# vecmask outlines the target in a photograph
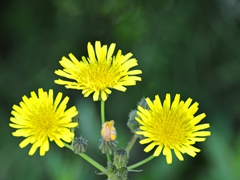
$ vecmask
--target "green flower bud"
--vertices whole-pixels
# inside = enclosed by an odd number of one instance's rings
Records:
[[[118,170],[119,169],[125,167],[126,167],[128,160],[128,156],[127,151],[123,148],[121,149],[119,149],[114,152],[113,166],[114,164]]]
[[[112,161],[111,161],[107,163],[107,170],[108,174],[114,174],[117,170],[115,166],[113,165]]]
[[[72,150],[75,151],[73,152],[77,154],[81,153],[85,153],[87,148],[87,140],[83,138],[82,139],[82,135],[81,137],[75,137],[73,142],[72,145]]]
[[[146,101],[146,99],[144,96],[138,103],[137,105],[140,106],[145,109],[150,109]]]
[[[119,143],[115,140],[111,141],[106,141],[105,139],[101,138],[99,141],[99,146],[98,144],[99,149],[103,152],[101,153],[107,154],[111,154],[115,151],[117,147],[117,143]]]
[[[111,180],[127,180],[128,171],[126,167],[125,167],[118,169],[113,175],[111,178]]]
[[[136,131],[140,131],[139,127],[140,125],[138,121],[137,122],[135,118],[140,116],[137,115],[137,110],[135,109],[136,110],[132,110],[129,114],[129,116],[128,120],[127,125],[131,131],[131,132],[135,134]],[[145,98],[143,97],[138,103],[137,105],[140,106],[145,109],[149,109],[149,107],[147,103]],[[138,135],[137,134],[138,138],[142,139],[143,137],[142,135]]]
[[[138,121],[135,120],[135,117],[137,117],[136,111],[137,112],[136,110],[132,110],[129,114],[129,116],[128,120],[127,125],[132,132],[135,133],[135,131],[139,130],[139,125]]]

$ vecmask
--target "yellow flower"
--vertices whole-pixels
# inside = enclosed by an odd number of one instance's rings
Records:
[[[136,58],[131,58],[133,54],[129,53],[123,56],[121,50],[118,50],[117,55],[113,57],[113,54],[116,44],[112,43],[108,50],[107,45],[101,46],[101,42],[97,41],[95,43],[95,51],[93,47],[90,42],[87,46],[89,58],[82,57],[82,61],[78,61],[73,54],[69,54],[70,59],[63,57],[60,63],[64,69],[62,70],[56,70],[55,74],[69,79],[71,80],[63,80],[59,79],[54,81],[56,84],[65,85],[66,88],[82,90],[82,94],[86,97],[93,93],[93,101],[103,100],[103,101],[107,100],[108,94],[112,94],[110,88],[112,88],[121,91],[126,91],[126,86],[131,86],[136,84],[136,81],[141,81],[141,78],[135,75],[141,74],[143,72],[140,70],[129,70],[133,67],[138,65]]]
[[[146,97],[146,101],[150,109],[145,109],[138,105],[138,110],[137,114],[140,116],[135,118],[140,124],[140,131],[135,132],[144,136],[144,139],[140,140],[140,144],[146,144],[150,143],[144,150],[145,152],[149,152],[156,146],[153,156],[159,156],[162,150],[168,164],[172,164],[172,149],[180,161],[183,161],[182,153],[186,153],[193,157],[196,155],[196,152],[200,152],[200,149],[194,147],[195,142],[201,142],[206,140],[205,136],[209,136],[211,135],[210,131],[201,131],[211,126],[207,123],[198,125],[199,122],[206,116],[205,113],[199,114],[201,115],[194,116],[198,109],[198,103],[196,102],[190,106],[192,99],[188,98],[185,102],[180,100],[180,95],[177,93],[174,100],[171,105],[170,94],[167,94],[162,106],[160,99],[158,95],[155,96],[155,100],[153,101]]]
[[[18,145],[22,148],[26,147],[29,144],[33,144],[29,152],[29,155],[33,155],[36,151],[39,146],[40,150],[40,155],[44,156],[49,149],[49,140],[54,142],[60,147],[64,146],[62,140],[66,142],[71,142],[75,134],[71,132],[70,129],[75,127],[79,124],[76,122],[72,122],[72,118],[78,114],[76,107],[74,106],[66,110],[67,103],[69,99],[68,97],[65,97],[61,103],[62,93],[58,93],[56,98],[54,102],[53,95],[53,91],[51,88],[48,93],[44,92],[42,88],[39,88],[38,91],[38,97],[35,92],[31,92],[31,97],[29,98],[23,95],[23,101],[20,102],[20,106],[16,105],[13,105],[13,109],[11,113],[14,117],[9,118],[12,123],[8,124],[13,128],[18,129],[14,132],[12,134],[17,137],[25,137],[25,139]]]

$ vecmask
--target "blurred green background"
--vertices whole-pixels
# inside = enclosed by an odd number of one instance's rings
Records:
[[[208,115],[201,123],[210,123],[212,135],[203,143],[196,144],[202,151],[194,158],[184,155],[185,160],[181,162],[174,157],[172,165],[167,165],[163,155],[138,168],[145,170],[140,173],[129,173],[129,179],[140,180],[193,180],[235,180],[240,179],[240,88],[240,3],[236,0],[212,0],[206,1],[198,0],[194,1],[186,0],[135,0],[131,1],[123,0],[39,0],[33,1],[21,0],[2,0],[0,8],[0,99],[0,180],[20,180],[25,179],[44,180],[80,180],[95,179],[104,180],[107,176],[96,176],[96,169],[81,158],[65,148],[60,149],[52,142],[48,153],[43,157],[39,157],[39,151],[32,156],[28,156],[29,146],[23,149],[19,148],[18,144],[24,139],[11,136],[14,129],[9,127],[9,119],[11,115],[12,105],[20,102],[23,95],[29,96],[31,91],[36,91],[40,86],[47,90],[52,87],[56,93],[60,91],[71,98],[70,105],[76,105],[80,113],[81,120],[77,135],[83,135],[88,141],[87,154],[105,166],[107,158],[96,148],[100,137],[100,103],[92,101],[92,97],[84,99],[81,92],[76,90],[67,90],[62,86],[54,84],[54,80],[58,78],[53,71],[60,68],[59,61],[62,56],[66,56],[71,52],[79,59],[83,56],[87,56],[87,43],[99,40],[104,44],[117,43],[117,49],[122,49],[124,54],[132,52],[139,62],[138,68],[143,71],[142,82],[138,82],[136,86],[132,86],[124,93],[114,90],[106,104],[106,120],[114,119],[118,134],[119,147],[125,147],[132,136],[126,125],[129,111],[136,108],[136,104],[143,96],[153,98],[158,93],[163,100],[166,93],[181,93],[181,99],[185,100],[189,97],[200,103],[198,114],[204,112]],[[144,147],[137,142],[130,155],[129,166],[151,155],[143,152]]]

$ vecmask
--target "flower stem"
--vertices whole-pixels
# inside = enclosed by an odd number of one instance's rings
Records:
[[[103,125],[105,122],[105,103],[102,99],[101,102],[101,119]]]
[[[128,167],[128,170],[130,170],[140,166],[146,163],[151,160],[156,156],[152,155],[147,158],[139,162]]]
[[[132,148],[134,144],[137,139],[137,135],[135,133],[132,138],[128,144],[126,148],[127,153],[129,154],[131,149],[132,149]]]
[[[99,170],[103,173],[106,174],[107,172],[105,168],[94,160],[84,153],[79,153],[78,155],[80,156],[88,162]],[[71,151],[72,149],[72,148],[69,144],[65,143],[64,142],[64,146],[70,149]]]
[[[103,125],[105,122],[105,101],[101,100],[101,119]],[[107,161],[110,162],[111,162],[111,158],[109,154],[105,155],[107,156]]]

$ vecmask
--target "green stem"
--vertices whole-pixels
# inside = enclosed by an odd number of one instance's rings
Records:
[[[101,100],[101,121],[103,125],[105,122],[105,101]],[[107,161],[110,163],[111,162],[111,158],[109,154],[105,155],[107,156]]]
[[[107,161],[110,162],[111,162],[111,159],[110,154],[106,154],[107,156]]]
[[[129,154],[129,153],[132,148],[134,144],[137,139],[137,135],[135,133],[132,138],[128,144],[126,148],[127,153]]]
[[[94,160],[84,153],[79,153],[78,155],[80,156],[88,162],[99,170],[103,173],[106,174],[107,172],[105,168]],[[70,149],[71,151],[72,149],[72,148],[69,144],[65,143],[64,142],[64,146]]]
[[[146,163],[154,158],[155,156],[152,155],[147,158],[137,163],[130,166],[128,166],[128,170],[130,170],[140,166]]]
[[[101,102],[101,119],[103,125],[105,122],[105,103],[102,99]]]

